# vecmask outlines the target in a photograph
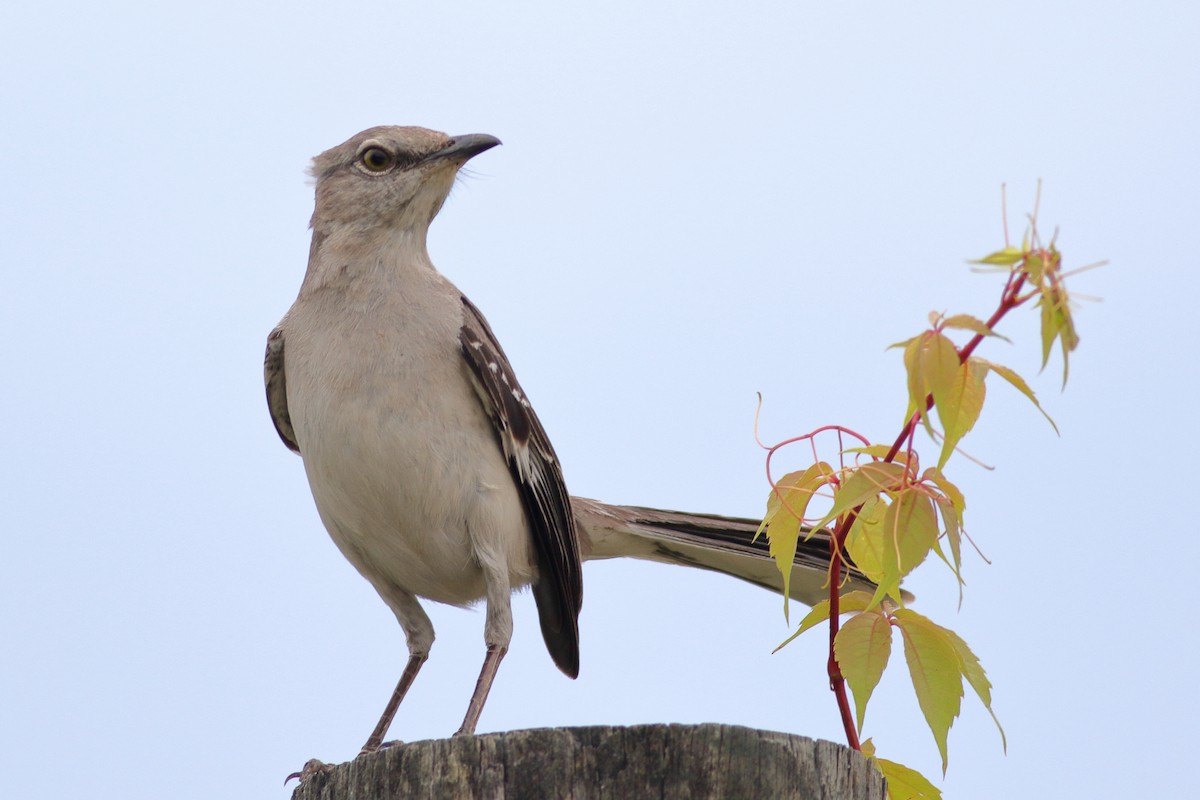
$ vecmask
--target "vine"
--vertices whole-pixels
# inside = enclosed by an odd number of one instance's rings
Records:
[[[785,617],[791,569],[800,535],[809,538],[817,530],[830,530],[829,597],[816,605],[777,650],[823,622],[827,622],[829,647],[827,674],[849,746],[868,755],[887,779],[890,800],[941,797],[940,791],[919,772],[876,756],[872,740],[859,741],[867,704],[890,659],[894,630],[899,631],[918,704],[933,735],[946,773],[948,732],[960,710],[964,678],[994,719],[1006,750],[1005,734],[992,708],[991,685],[979,660],[960,636],[905,606],[910,599],[900,582],[933,553],[953,571],[962,601],[962,542],[968,538],[963,522],[966,498],[943,470],[982,413],[988,376],[997,375],[1030,400],[1058,432],[1027,383],[1015,371],[975,355],[984,340],[1000,336],[995,329],[1013,310],[1033,302],[1039,308],[1043,370],[1057,344],[1063,361],[1063,387],[1067,381],[1069,355],[1078,345],[1060,254],[1054,238],[1046,245],[1039,239],[1036,206],[1020,248],[1010,244],[1005,230],[1005,247],[973,263],[978,270],[1002,272],[1007,278],[995,310],[985,321],[968,314],[929,313],[930,328],[891,347],[902,350],[907,380],[906,422],[891,444],[879,444],[848,428],[832,424],[764,448],[770,492],[762,527],[783,577]],[[800,442],[810,444],[813,464],[774,480],[771,460],[780,450]],[[940,447],[936,463],[922,471],[915,439],[919,427]],[[837,434],[838,468],[820,459],[817,438]],[[848,587],[851,564],[874,584],[874,592]],[[809,514],[810,503],[818,496],[830,501],[826,512]],[[971,334],[961,346],[955,344],[948,332]]]

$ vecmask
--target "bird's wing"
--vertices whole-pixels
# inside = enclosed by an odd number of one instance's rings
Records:
[[[518,383],[509,362],[483,315],[466,297],[462,298],[464,317],[460,335],[461,350],[473,377],[477,394],[492,421],[531,526],[540,574],[533,587],[544,639],[554,661],[565,674],[576,678],[579,664],[578,617],[582,602],[582,570],[574,516],[559,464],[546,432]]]
[[[284,363],[284,339],[282,327],[277,327],[268,335],[264,366],[264,375],[268,407],[275,427],[280,437],[288,448],[299,454],[300,450],[289,415],[286,392],[286,379]]]

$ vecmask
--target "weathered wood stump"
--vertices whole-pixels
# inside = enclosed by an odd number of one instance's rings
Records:
[[[304,781],[295,791],[292,800],[377,800],[397,798],[480,798],[486,800],[582,800],[656,798],[727,798],[738,800],[761,798],[803,798],[807,800],[884,800],[884,780],[862,755],[842,745],[787,734],[727,725],[705,724],[538,729],[406,743],[331,768]]]

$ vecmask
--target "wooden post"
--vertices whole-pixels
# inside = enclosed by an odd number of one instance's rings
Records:
[[[513,800],[637,800],[641,798],[727,798],[734,800],[765,798],[802,798],[814,800],[884,800],[884,781],[866,758],[844,746],[799,736],[728,725],[656,725],[625,727],[583,727],[527,730],[400,744],[313,775],[296,788],[292,800],[380,800],[398,798]]]

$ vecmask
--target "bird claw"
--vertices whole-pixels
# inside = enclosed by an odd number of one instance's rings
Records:
[[[392,741],[383,742],[376,747],[372,748],[367,748],[365,747],[359,752],[358,757],[388,749],[404,744],[403,740],[390,740]]]
[[[285,780],[285,787],[292,779],[298,779],[300,785],[317,775],[326,773],[332,769],[332,766],[314,758],[307,761],[300,771],[289,774]],[[363,749],[359,754],[360,756],[397,746],[403,744],[400,739],[381,743],[376,750]]]
[[[331,769],[331,766],[317,759],[313,758],[308,760],[304,765],[301,771],[291,773],[285,780],[285,786],[293,779],[298,779],[299,783],[301,784],[319,774],[323,774]]]

